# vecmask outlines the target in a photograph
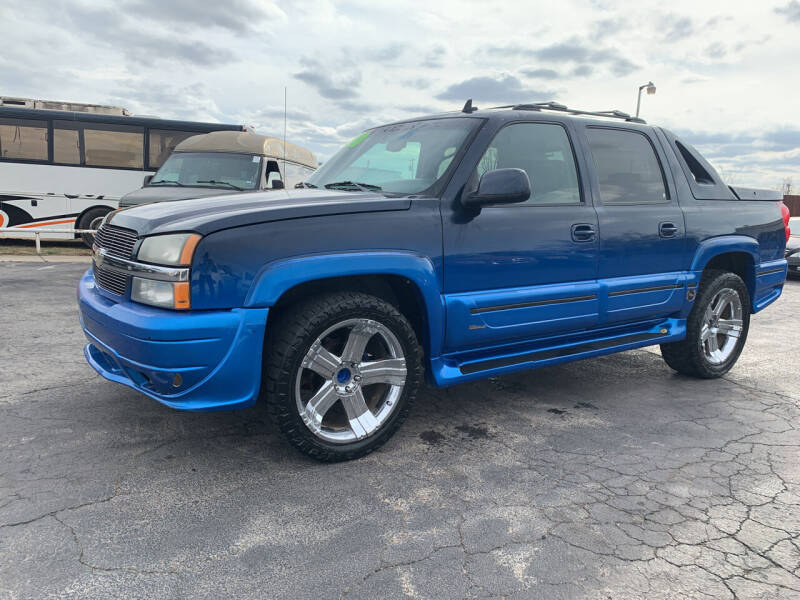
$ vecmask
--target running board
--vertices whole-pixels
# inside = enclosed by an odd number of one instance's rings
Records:
[[[562,338],[560,342],[554,339],[551,346],[534,348],[527,351],[523,348],[496,348],[497,353],[493,356],[475,357],[460,357],[453,355],[435,358],[431,362],[431,373],[434,384],[443,386],[521,370],[541,367],[663,343],[678,341],[685,337],[686,320],[670,318],[658,323],[636,330],[623,332],[619,331],[614,334],[610,331],[598,332],[595,339],[588,339],[574,340],[571,344]]]
[[[548,350],[537,351],[519,355],[490,359],[478,362],[468,363],[459,367],[460,373],[467,374],[531,362],[536,362],[606,349],[629,344],[642,342],[667,336],[661,333],[644,333],[591,342],[578,345]]]

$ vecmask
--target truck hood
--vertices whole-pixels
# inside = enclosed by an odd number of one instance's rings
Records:
[[[160,185],[158,186],[147,186],[129,193],[121,197],[119,204],[120,209],[138,205],[159,202],[192,199],[206,197],[227,195],[239,193],[237,190],[227,190],[218,188],[198,187],[185,187]]]
[[[224,229],[267,222],[317,216],[383,211],[407,210],[411,204],[411,199],[386,197],[380,194],[306,189],[233,194],[196,199],[192,202],[165,202],[143,205],[120,210],[110,214],[108,222],[116,226],[136,230],[140,236],[172,232],[195,232],[205,235]]]

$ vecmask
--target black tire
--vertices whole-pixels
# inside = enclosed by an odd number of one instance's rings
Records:
[[[77,229],[91,229],[95,230],[99,228],[100,222],[112,209],[110,208],[97,207],[90,209],[83,214],[78,222]],[[85,245],[91,248],[94,241],[94,235],[83,233],[80,236]]]
[[[391,304],[380,298],[360,292],[336,292],[308,300],[296,306],[270,316],[267,327],[263,373],[262,398],[271,417],[285,438],[300,451],[320,461],[333,462],[359,458],[382,446],[397,430],[408,415],[422,380],[422,352],[414,330],[407,319]],[[363,439],[345,443],[335,443],[321,438],[305,424],[299,410],[295,389],[304,358],[314,343],[324,332],[349,319],[370,319],[386,327],[401,345],[406,364],[406,380],[395,406],[377,430]]]
[[[707,379],[720,377],[729,371],[737,361],[744,347],[749,329],[750,311],[750,300],[747,287],[739,276],[733,273],[722,271],[706,271],[699,285],[697,297],[687,320],[687,337],[679,342],[664,344],[660,346],[663,358],[669,367],[684,375]],[[702,331],[705,320],[706,311],[709,305],[719,292],[727,287],[737,293],[742,307],[741,322],[741,330],[730,355],[721,363],[715,364],[707,358],[702,339]]]

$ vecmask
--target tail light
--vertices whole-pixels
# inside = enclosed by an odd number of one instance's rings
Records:
[[[785,230],[786,241],[788,242],[791,232],[789,224],[790,220],[790,211],[788,207],[783,202],[779,202],[781,213],[783,219]]]

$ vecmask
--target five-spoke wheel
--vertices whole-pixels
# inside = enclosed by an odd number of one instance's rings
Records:
[[[683,374],[705,378],[719,377],[729,371],[735,363],[743,349],[749,327],[750,301],[747,287],[739,276],[733,273],[718,271],[707,271],[704,275],[691,311],[688,317],[686,338],[679,342],[661,345],[662,356],[670,367]]]
[[[701,339],[705,355],[709,362],[716,365],[721,364],[731,356],[735,349],[743,328],[742,317],[742,303],[739,294],[731,288],[723,288],[715,294],[705,311],[704,322],[701,331]]]
[[[295,382],[295,398],[304,423],[317,436],[331,442],[344,443],[368,437],[378,430],[391,414],[403,390],[407,377],[406,362],[402,347],[396,336],[384,325],[371,319],[360,318],[347,320],[329,327],[314,341],[305,356]]]
[[[407,414],[421,380],[421,352],[414,329],[394,305],[381,298],[360,292],[341,292],[322,296],[281,312],[268,332],[268,355],[265,361],[265,401],[282,433],[300,450],[322,460],[343,460],[363,455],[382,445],[395,431]]]

